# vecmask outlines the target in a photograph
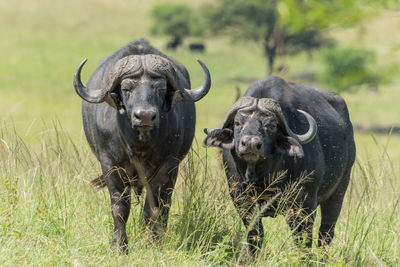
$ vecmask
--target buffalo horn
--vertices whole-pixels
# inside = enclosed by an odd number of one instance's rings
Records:
[[[83,84],[81,81],[81,71],[83,67],[87,60],[87,58],[80,63],[80,64],[76,70],[74,76],[74,82],[73,82],[75,90],[80,97],[86,101],[92,103],[100,103],[104,101],[107,95],[107,91],[99,90],[91,90],[87,88]]]
[[[197,88],[191,90],[187,89],[184,89],[180,92],[182,92],[182,97],[184,101],[196,102],[202,98],[208,93],[211,86],[211,79],[209,71],[205,64],[201,61],[202,60],[197,59],[198,63],[200,64],[203,69],[204,75],[204,77],[202,85]]]
[[[299,140],[300,143],[302,144],[306,144],[312,141],[315,136],[316,136],[318,127],[317,128],[317,124],[315,120],[311,115],[306,112],[302,110],[298,109],[297,111],[303,114],[306,118],[309,124],[309,128],[307,132],[304,134],[300,135],[296,135]]]
[[[302,110],[298,109],[297,111],[303,114],[306,118],[309,124],[309,128],[308,131],[304,134],[300,135],[294,134],[287,124],[286,120],[281,112],[277,112],[274,114],[276,114],[283,125],[288,134],[298,139],[300,144],[306,144],[312,141],[315,136],[316,136],[317,132],[317,124],[315,120],[311,115],[306,112]]]

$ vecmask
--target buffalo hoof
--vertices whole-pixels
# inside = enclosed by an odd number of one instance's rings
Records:
[[[112,241],[112,247],[117,248],[120,254],[127,255],[129,253],[128,246],[128,242],[126,240],[122,240],[118,238],[113,238]]]

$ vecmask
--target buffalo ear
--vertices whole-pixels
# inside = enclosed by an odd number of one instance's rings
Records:
[[[182,92],[178,90],[174,91],[174,92],[172,96],[171,105],[172,106],[173,106],[177,103],[183,100]]]
[[[204,141],[204,146],[208,147],[211,146],[229,149],[233,148],[234,144],[233,137],[233,132],[232,130],[228,128],[218,129],[207,129],[208,128],[204,129],[204,131],[207,135],[207,136]]]
[[[163,105],[163,111],[165,112],[169,112],[178,101],[175,100],[175,96],[176,92],[172,85],[168,82],[167,83],[167,92],[165,101]]]
[[[282,136],[284,137],[278,139],[277,142],[276,147],[276,151],[279,153],[288,155],[294,157],[301,158],[305,155],[304,154],[301,144],[294,138],[289,136]]]

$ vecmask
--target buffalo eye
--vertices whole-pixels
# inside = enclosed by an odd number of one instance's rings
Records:
[[[130,95],[130,94],[137,85],[137,82],[135,80],[127,78],[122,81],[120,87],[121,85],[121,90],[124,95]]]
[[[156,79],[156,80],[153,84],[153,88],[157,90],[157,91],[161,91],[162,92],[167,90],[167,84],[165,80],[163,79]]]
[[[121,88],[122,93],[125,95],[130,95],[131,91],[129,88]]]
[[[238,121],[235,121],[234,123],[235,127],[240,127],[241,125],[242,124]]]
[[[165,92],[167,90],[166,86],[160,86],[156,88],[159,93]]]
[[[264,129],[270,131],[275,132],[277,129],[277,125],[275,124],[268,124],[264,126],[266,128]]]

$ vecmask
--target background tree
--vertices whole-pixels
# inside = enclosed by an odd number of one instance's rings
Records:
[[[332,44],[332,41],[325,35],[326,29],[334,25],[343,26],[351,26],[358,22],[370,13],[363,6],[369,0],[348,0],[344,1],[336,0],[279,0],[219,0],[219,4],[212,7],[208,6],[203,7],[203,15],[207,17],[209,29],[214,33],[231,35],[236,39],[250,40],[261,44],[267,58],[269,74],[273,72],[276,56],[289,53],[293,54],[302,51],[310,52],[315,49]]]
[[[200,26],[199,21],[198,15],[190,6],[183,4],[160,4],[154,6],[152,10],[151,15],[153,18],[153,25],[151,29],[151,33],[155,35],[165,35],[171,37],[170,44],[174,44],[178,46],[182,44],[184,38],[190,36],[197,36],[201,35],[203,31],[203,27]]]
[[[378,73],[372,70],[371,66],[375,60],[375,54],[373,51],[357,48],[335,48],[324,51],[322,58],[324,67],[321,77],[321,81],[326,84],[326,87],[331,90],[338,92],[351,90],[353,88],[360,85],[366,85],[370,87],[377,87],[380,78]]]
[[[372,92],[376,92],[379,85],[390,82],[391,78],[396,76],[399,70],[397,64],[376,67],[376,55],[374,51],[366,49],[354,47],[348,47],[344,48],[336,47],[322,52],[322,70],[318,77],[319,80],[327,89],[338,92],[347,91],[353,91],[358,89],[362,86],[366,87]]]

